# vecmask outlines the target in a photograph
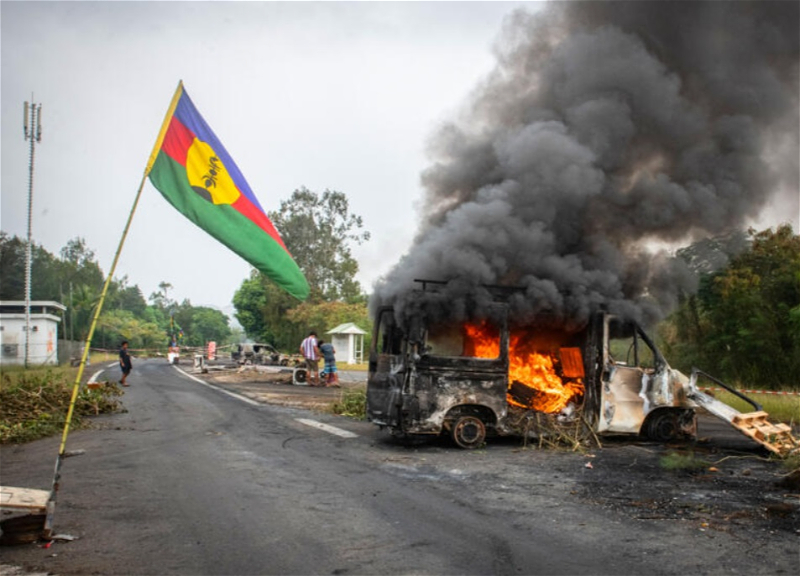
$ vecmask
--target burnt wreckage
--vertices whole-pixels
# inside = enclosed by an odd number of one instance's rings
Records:
[[[585,328],[570,331],[545,320],[526,326],[512,325],[508,304],[499,296],[483,317],[463,322],[428,320],[422,312],[409,314],[399,321],[392,306],[377,309],[370,353],[367,392],[367,418],[399,435],[436,435],[447,432],[458,446],[469,449],[483,445],[487,435],[525,435],[535,437],[566,426],[596,435],[639,435],[662,441],[695,436],[697,409],[706,409],[778,455],[787,455],[800,447],[786,424],[771,424],[759,404],[695,368],[689,377],[671,367],[651,339],[636,323],[603,311],[594,312]],[[708,379],[747,401],[754,411],[743,414],[698,389],[700,379]],[[425,281],[421,293],[438,283]]]

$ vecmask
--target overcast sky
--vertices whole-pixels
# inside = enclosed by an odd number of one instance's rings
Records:
[[[416,228],[421,190],[419,175],[426,166],[425,143],[437,126],[455,113],[471,91],[493,67],[492,44],[506,15],[520,5],[536,11],[536,2],[403,2],[10,2],[0,2],[2,33],[2,231],[26,237],[29,145],[23,138],[23,102],[30,99],[42,104],[42,139],[35,149],[32,239],[56,255],[69,239],[81,236],[94,251],[104,272],[108,273],[149,155],[178,81],[182,80],[198,109],[234,158],[266,211],[274,210],[298,188],[341,190],[349,197],[351,212],[362,216],[372,240],[354,250],[360,266],[359,280],[369,293],[373,281],[388,271],[408,248]],[[147,181],[116,271],[149,296],[162,280],[174,285],[169,297],[226,308],[251,266],[177,213]]]

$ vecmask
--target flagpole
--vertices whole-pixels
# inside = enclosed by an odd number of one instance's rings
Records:
[[[92,339],[99,317],[125,241],[129,231],[146,180],[150,172],[157,153],[166,132],[169,120],[176,106],[182,90],[182,81],[180,81],[161,128],[152,153],[148,160],[121,238],[94,313],[73,387],[69,406],[62,434],[61,442],[55,464],[52,485],[46,509],[46,516],[43,534],[46,538],[51,537],[56,500],[61,476],[60,472],[65,455],[67,439],[80,387],[82,377],[90,349]]]
[[[86,340],[77,375],[73,386],[71,398],[64,426],[58,454],[55,465],[53,481],[49,499],[47,505],[47,514],[45,522],[44,537],[49,537],[52,530],[53,518],[57,493],[59,488],[60,472],[65,453],[67,439],[81,383],[81,380],[87,360],[93,335],[112,279],[126,238],[128,234],[134,214],[138,205],[147,175],[145,170],[121,238],[95,310]]]

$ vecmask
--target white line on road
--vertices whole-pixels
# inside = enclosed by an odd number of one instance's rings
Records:
[[[89,383],[95,383],[100,374],[104,371],[104,369],[100,369],[100,370],[93,374],[90,378],[88,382]],[[120,365],[116,362],[108,364],[106,368],[110,368]]]
[[[323,423],[313,420],[299,418],[294,419],[301,423],[344,438],[354,438],[359,436],[354,433]]]
[[[255,406],[260,406],[260,403],[244,396],[237,394],[216,386],[210,384],[184,371],[177,366],[172,365],[176,370],[185,376],[203,385],[227,395],[231,397]]]

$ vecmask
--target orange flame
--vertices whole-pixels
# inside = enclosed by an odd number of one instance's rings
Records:
[[[500,347],[499,332],[497,328],[485,322],[478,324],[468,324],[464,326],[466,335],[465,341],[467,350],[465,355],[480,358],[497,358],[500,353]]]
[[[528,405],[522,403],[509,392],[507,396],[507,402],[512,405],[547,413],[557,413],[564,409],[572,399],[581,396],[584,392],[584,385],[581,378],[565,379],[559,376],[556,366],[557,356],[551,353],[532,350],[530,345],[525,343],[525,334],[512,334],[509,346],[509,388],[516,382],[532,390]],[[498,329],[486,323],[465,325],[467,355],[482,358],[497,358],[500,354]]]

